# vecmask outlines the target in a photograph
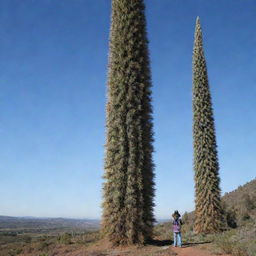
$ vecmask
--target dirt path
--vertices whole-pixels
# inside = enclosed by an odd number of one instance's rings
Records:
[[[161,241],[161,240],[154,244],[143,246],[129,246],[111,247],[110,243],[106,240],[103,239],[86,247],[81,247],[73,248],[72,250],[68,250],[68,247],[61,248],[53,253],[56,256],[150,256],[148,255],[155,256],[213,256],[210,251],[211,244],[198,244],[194,243],[190,244],[184,244],[184,247],[182,248],[170,246],[170,241],[166,244],[166,241]],[[224,255],[224,254],[220,256],[231,256],[229,255]]]
[[[177,256],[212,256],[212,255],[209,251],[201,249],[197,247],[189,247],[181,248],[175,247],[171,247],[171,250],[176,253],[177,253]],[[224,254],[221,256],[229,256]]]

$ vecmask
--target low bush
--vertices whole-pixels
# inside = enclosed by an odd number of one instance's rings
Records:
[[[69,233],[65,233],[60,235],[59,235],[57,239],[59,242],[59,243],[67,245],[72,243],[71,238],[72,240],[72,235]]]
[[[86,232],[82,234],[75,235],[73,238],[73,242],[79,244],[87,244],[92,243],[98,241],[101,237],[100,233],[97,231],[93,232],[94,231],[90,232]]]
[[[214,246],[215,244],[214,252],[219,251],[223,253],[231,254],[233,256],[256,256],[256,235],[255,237],[256,232],[255,227],[250,226],[243,228],[234,230],[230,230],[225,232],[221,234],[215,235],[214,240]]]

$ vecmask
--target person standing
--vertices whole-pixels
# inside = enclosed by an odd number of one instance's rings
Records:
[[[181,216],[177,210],[172,214],[173,219],[172,223],[173,237],[174,242],[173,245],[175,247],[177,247],[177,245],[180,247],[182,247],[182,243],[181,230],[181,225],[183,224],[181,218],[180,220],[180,216]]]

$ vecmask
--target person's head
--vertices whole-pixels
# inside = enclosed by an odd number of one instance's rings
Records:
[[[179,213],[177,209],[175,212],[174,210],[174,214],[173,212],[172,216],[175,220],[179,219],[181,215]]]

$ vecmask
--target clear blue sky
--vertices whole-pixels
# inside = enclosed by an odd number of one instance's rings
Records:
[[[50,216],[99,218],[101,214],[101,196],[104,152],[106,85],[108,46],[110,19],[110,0],[0,0],[0,177],[0,215],[25,216]],[[256,129],[256,14],[256,2],[252,0],[146,0],[146,9],[153,84],[153,103],[154,113],[156,184],[155,214],[157,218],[168,218],[171,211],[177,209],[182,212],[192,210],[194,206],[194,191],[192,163],[192,90],[191,70],[193,39],[196,16],[200,15],[204,39],[204,44],[214,108],[220,166],[221,186],[223,193],[231,190],[255,177]]]

